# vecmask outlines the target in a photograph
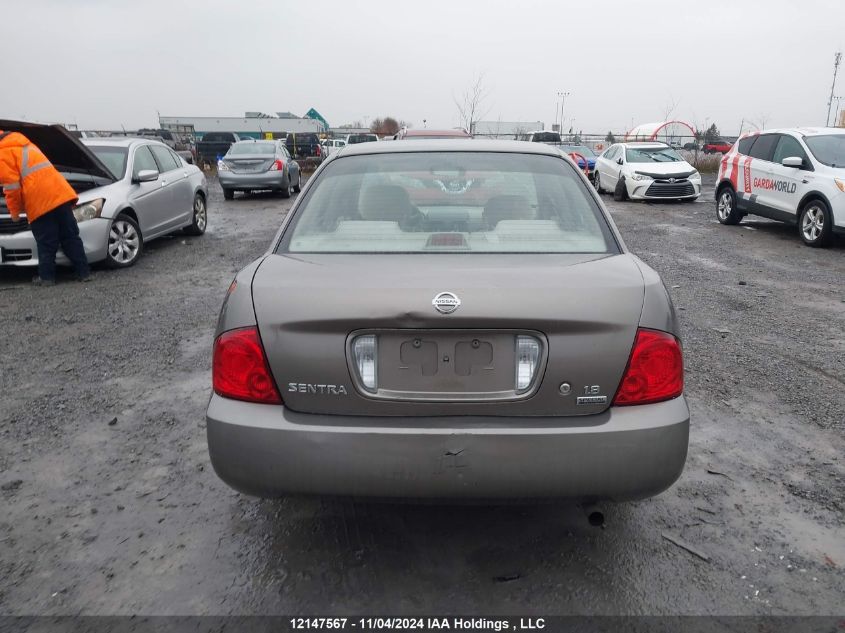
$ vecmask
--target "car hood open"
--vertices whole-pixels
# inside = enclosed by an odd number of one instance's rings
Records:
[[[0,120],[0,130],[21,133],[38,146],[50,161],[59,171],[68,172],[82,173],[103,178],[113,182],[115,177],[90,149],[86,147],[66,129],[60,125],[49,125],[27,122]]]

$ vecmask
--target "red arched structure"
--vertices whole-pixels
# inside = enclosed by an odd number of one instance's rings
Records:
[[[695,135],[695,128],[690,124],[684,121],[678,120],[641,124],[629,131],[625,136],[625,141],[660,141],[668,143],[678,142],[681,144],[694,141]]]

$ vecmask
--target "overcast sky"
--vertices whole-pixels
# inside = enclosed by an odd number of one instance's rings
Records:
[[[667,107],[676,104],[672,117],[700,124],[716,122],[724,134],[737,133],[741,121],[764,119],[768,127],[824,123],[836,51],[845,47],[845,4],[842,0],[696,1],[609,0],[500,2],[487,0],[359,1],[204,0],[33,0],[8,3],[3,12],[1,117],[78,124],[80,129],[156,127],[157,114],[183,116],[242,116],[246,110],[305,112],[314,106],[333,126],[388,115],[409,121],[417,127],[451,127],[459,122],[454,102],[479,74],[484,74],[486,120],[555,122],[557,91],[567,91],[565,124],[587,132],[626,131],[633,124],[662,120]],[[845,67],[836,93],[845,96]]]

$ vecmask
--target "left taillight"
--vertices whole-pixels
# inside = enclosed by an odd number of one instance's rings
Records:
[[[634,405],[655,403],[675,398],[683,394],[684,380],[683,359],[681,345],[677,338],[671,334],[655,330],[640,328],[637,333],[634,345],[631,352],[628,365],[613,402],[614,405]]]
[[[223,332],[214,342],[212,370],[213,388],[218,395],[228,398],[252,402],[270,404],[282,404],[282,400],[271,374],[257,328],[252,326]]]
[[[269,171],[283,171],[284,167],[284,164],[282,160],[277,159],[273,163],[269,169]]]

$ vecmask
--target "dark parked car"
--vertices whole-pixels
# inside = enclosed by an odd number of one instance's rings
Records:
[[[233,143],[246,139],[233,132],[207,132],[196,145],[197,153],[197,161],[200,166],[218,165],[217,163],[227,152]]]
[[[213,394],[207,409],[207,435],[211,461],[220,478],[236,489],[252,495],[322,494],[403,498],[519,498],[634,499],[658,494],[679,478],[688,447],[689,411],[683,393],[683,362],[677,320],[667,291],[656,272],[627,250],[607,210],[577,166],[558,149],[541,143],[477,140],[421,140],[351,145],[327,159],[296,200],[268,252],[242,270],[231,285],[219,317],[213,351]]]
[[[288,133],[285,143],[287,149],[295,159],[321,159],[323,156],[323,150],[321,144],[321,140],[317,133]]]
[[[195,159],[194,151],[191,139],[181,137],[170,130],[164,129],[155,129],[143,128],[138,130],[137,135],[143,138],[152,138],[160,141],[172,149],[189,164],[193,164]]]

